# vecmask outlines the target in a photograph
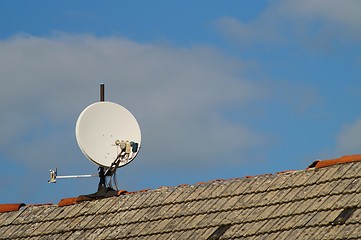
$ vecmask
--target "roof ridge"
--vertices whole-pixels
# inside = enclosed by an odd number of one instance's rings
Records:
[[[361,154],[356,154],[354,155],[345,155],[341,157],[335,159],[321,160],[318,159],[313,162],[308,168],[320,168],[332,166],[338,164],[348,163],[353,162],[361,161]]]
[[[62,208],[57,205],[36,207],[32,205],[21,207],[19,211],[0,214],[0,222],[3,239],[48,238],[80,238],[85,239],[106,238],[110,239],[156,238],[164,239],[175,238],[184,238],[209,239],[217,237],[228,239],[241,237],[246,238],[270,238],[275,239],[293,237],[305,239],[317,235],[321,239],[342,239],[354,236],[361,237],[359,233],[361,206],[359,202],[361,194],[361,161],[347,164],[339,164],[318,169],[316,166],[299,171],[276,172],[271,175],[261,175],[249,178],[245,177],[225,180],[214,180],[199,184],[162,187],[145,192],[132,192],[122,191],[119,197],[87,199],[82,196],[67,199],[71,204],[80,203]],[[228,228],[221,232],[223,225]]]
[[[323,160],[318,159],[315,161],[305,169],[297,170],[290,170],[280,171],[273,174],[262,174],[251,176],[247,175],[240,178],[220,179],[211,180],[206,182],[198,182],[194,184],[179,184],[178,186],[166,187],[170,189],[174,189],[185,186],[192,186],[223,183],[229,181],[240,181],[244,179],[248,179],[266,177],[284,175],[293,174],[301,172],[310,171],[308,170],[323,168],[345,163],[348,163],[361,161],[361,154],[356,154],[352,155],[345,155],[341,157],[333,159]],[[91,198],[84,196],[77,196],[79,197],[65,198],[61,199],[56,206],[60,207],[77,204],[86,201],[96,200],[101,198]],[[27,205],[23,203],[14,203],[12,204],[0,204],[0,213],[5,212],[18,211],[21,207],[26,206],[53,205],[48,203],[46,204],[33,204]],[[164,188],[164,185],[155,189],[147,189],[129,192],[125,190],[119,190],[115,196],[126,195],[130,195],[147,192],[148,191],[156,191],[159,189]],[[291,186],[287,187],[282,188],[284,189],[292,188]],[[264,190],[259,192],[264,192],[268,190]],[[228,196],[233,196],[232,194]]]
[[[15,203],[11,204],[0,204],[0,212],[7,212],[16,211],[20,209],[22,207],[26,205],[27,204],[21,203]]]

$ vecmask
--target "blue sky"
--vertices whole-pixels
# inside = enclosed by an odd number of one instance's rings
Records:
[[[1,114],[0,123],[1,203],[23,202],[28,204],[52,202],[57,203],[60,199],[96,192],[98,179],[60,180],[55,184],[47,184],[49,169],[57,167],[60,175],[97,173],[97,166],[86,159],[78,148],[75,137],[75,124],[78,116],[85,107],[99,100],[99,84],[104,82],[106,87],[106,99],[123,105],[135,115],[142,129],[142,149],[136,160],[118,171],[118,188],[131,191],[205,181],[241,177],[293,169],[304,169],[316,159],[327,159],[361,152],[361,115],[358,104],[361,100],[361,2],[357,0],[303,0],[277,0],[269,1],[110,1],[0,1],[0,108]]]

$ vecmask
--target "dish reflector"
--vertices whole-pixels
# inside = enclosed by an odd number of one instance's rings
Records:
[[[113,102],[97,102],[84,109],[79,116],[76,125],[76,139],[81,150],[87,158],[96,164],[103,167],[110,167],[117,157],[122,151],[121,147],[122,143],[127,143],[127,149],[123,151],[125,155],[127,151],[128,156],[124,157],[118,166],[121,167],[127,164],[134,159],[139,151],[141,143],[141,135],[140,128],[136,119],[127,109]],[[130,151],[128,146],[132,146]]]

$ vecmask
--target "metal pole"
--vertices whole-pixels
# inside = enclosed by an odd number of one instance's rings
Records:
[[[61,176],[57,176],[55,177],[59,179],[72,178],[86,178],[93,177],[97,177],[100,175],[98,174],[84,174],[80,175],[75,175]]]
[[[103,102],[105,98],[104,96],[105,96],[104,92],[104,88],[105,88],[103,83],[101,83],[100,86],[100,101]]]
[[[48,180],[48,183],[56,183],[56,179],[59,178],[59,179],[74,178],[79,178],[96,177],[100,175],[98,174],[87,174],[75,175],[61,176],[57,176],[57,169],[55,170],[50,170],[50,180]]]
[[[97,194],[102,195],[106,193],[106,185],[105,180],[104,169],[103,167],[99,167],[99,176],[100,180],[98,186],[98,190]],[[105,98],[105,88],[104,83],[101,83],[100,86],[100,102],[104,102]]]

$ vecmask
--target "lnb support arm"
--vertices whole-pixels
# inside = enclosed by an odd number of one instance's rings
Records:
[[[57,175],[57,168],[54,170],[50,169],[50,180],[49,178],[48,183],[56,183],[56,179],[74,178],[84,178],[93,177],[97,177],[100,175],[98,174],[86,174],[76,175],[60,176]]]

